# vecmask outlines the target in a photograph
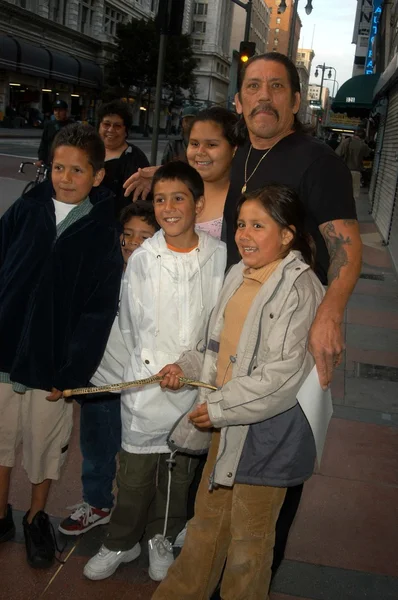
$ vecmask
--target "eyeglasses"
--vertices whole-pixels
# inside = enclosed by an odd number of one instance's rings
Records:
[[[112,128],[116,131],[120,131],[124,128],[124,124],[114,123],[112,123],[108,121],[102,121],[100,126],[107,130],[111,129]]]

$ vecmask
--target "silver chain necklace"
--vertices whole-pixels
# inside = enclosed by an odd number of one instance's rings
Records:
[[[263,160],[271,150],[274,146],[275,144],[265,151],[263,155],[260,159],[252,172],[248,178],[247,175],[247,167],[249,158],[253,147],[251,143],[249,151],[246,158],[245,164],[244,175],[244,179],[245,179],[243,187],[242,187],[240,192],[245,193],[247,189],[247,184],[253,176],[257,170],[259,166]]]

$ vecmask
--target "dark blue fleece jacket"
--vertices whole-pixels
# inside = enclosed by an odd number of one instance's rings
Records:
[[[118,233],[114,219],[112,197],[106,188],[93,188],[89,198],[93,206],[90,212],[73,223],[57,237],[52,185],[45,181],[14,203],[0,220],[0,371],[10,374],[11,380],[31,388],[49,390],[54,387],[60,390],[87,385],[102,357],[118,305],[120,284],[123,266]]]

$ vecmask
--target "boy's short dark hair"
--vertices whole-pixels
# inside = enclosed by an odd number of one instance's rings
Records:
[[[155,185],[162,180],[178,180],[183,182],[188,188],[192,194],[195,203],[204,195],[204,183],[199,173],[187,163],[182,161],[172,161],[160,167],[156,172],[153,178],[151,191],[152,197],[154,194]]]
[[[129,105],[125,102],[121,100],[115,100],[108,103],[101,105],[98,110],[97,113],[98,124],[100,124],[105,117],[109,115],[117,115],[123,120],[126,131],[126,135],[132,127],[133,117],[132,110]]]
[[[105,159],[105,147],[103,141],[93,126],[83,124],[73,123],[62,128],[57,134],[54,139],[51,150],[51,162],[53,159],[55,151],[58,147],[65,146],[74,147],[82,150],[87,154],[88,160],[92,167],[95,173],[104,167]]]
[[[136,216],[142,218],[148,225],[153,227],[157,232],[160,228],[160,227],[155,218],[153,204],[149,201],[138,200],[128,205],[121,211],[120,218],[121,225],[123,226],[132,218]]]

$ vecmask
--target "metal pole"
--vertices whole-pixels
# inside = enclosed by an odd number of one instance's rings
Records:
[[[324,79],[324,75],[326,67],[325,62],[322,67],[322,75],[320,89],[320,100],[321,110],[322,108],[322,95]]]
[[[295,0],[293,8],[293,12],[290,29],[289,35],[288,50],[288,56],[292,61],[293,59],[293,53],[294,41],[296,24],[298,11],[298,6],[299,0]]]
[[[322,98],[322,94],[324,78],[325,68],[325,62],[322,67],[322,74],[320,92],[320,105],[321,119],[323,115]],[[317,128],[317,132],[318,134],[321,127],[321,124],[318,119]]]
[[[162,95],[162,90],[164,71],[167,40],[167,35],[162,33],[160,36],[160,41],[157,76],[156,86],[155,105],[153,119],[151,154],[151,164],[155,166],[157,163],[158,140],[159,134],[160,112]]]
[[[246,5],[246,21],[245,26],[244,41],[249,41],[250,35],[251,18],[252,12],[252,0],[248,0],[248,1]]]

